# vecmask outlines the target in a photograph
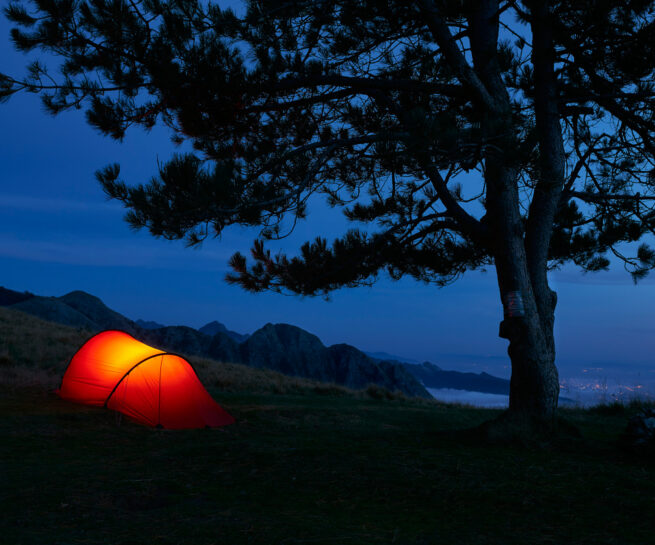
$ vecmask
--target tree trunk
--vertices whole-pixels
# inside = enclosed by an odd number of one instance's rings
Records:
[[[546,422],[552,421],[556,414],[559,391],[559,384],[554,352],[551,348],[553,336],[552,326],[546,332],[540,322],[539,316],[526,312],[525,317],[506,317],[501,323],[500,336],[509,339],[508,353],[511,359],[512,371],[510,386],[510,412],[523,415]]]
[[[501,160],[489,159],[486,164],[485,175],[488,186],[488,197],[487,206],[491,239],[501,299],[504,309],[504,319],[501,324],[499,336],[509,339],[508,351],[512,366],[509,413],[514,416],[536,420],[548,425],[553,422],[556,415],[559,387],[558,375],[555,365],[554,324],[555,294],[547,285],[545,269],[542,275],[531,274],[525,245],[524,228],[519,211],[516,172]]]
[[[528,214],[522,254],[517,255],[521,270],[525,269],[525,285],[530,288],[526,293],[525,316],[505,318],[500,334],[511,342],[508,350],[512,363],[512,376],[510,390],[510,413],[527,413],[538,418],[552,421],[555,416],[559,392],[558,372],[555,366],[554,319],[556,295],[548,286],[547,275],[548,254],[553,225],[564,182],[566,164],[558,105],[557,79],[555,73],[555,51],[552,33],[552,6],[546,1],[529,1],[532,18],[533,46],[532,54],[535,82],[535,115],[539,146],[539,175]],[[498,276],[506,314],[512,314],[506,303],[507,296]]]
[[[535,100],[535,113],[540,153],[540,174],[526,223],[521,217],[518,189],[518,165],[515,158],[516,143],[511,100],[503,79],[497,52],[499,25],[499,2],[495,0],[475,1],[469,15],[471,54],[475,71],[493,99],[485,102],[481,126],[486,138],[496,146],[485,153],[484,174],[487,187],[486,199],[488,244],[494,259],[505,318],[501,324],[500,336],[509,339],[508,353],[512,364],[510,392],[509,420],[545,424],[548,429],[554,425],[559,391],[558,375],[555,365],[555,350],[553,329],[556,298],[547,283],[548,251],[554,218],[562,189],[565,163],[558,110],[556,80],[554,69],[554,50],[547,2],[533,2],[534,16],[543,19],[532,23],[535,41],[533,52],[537,85]]]

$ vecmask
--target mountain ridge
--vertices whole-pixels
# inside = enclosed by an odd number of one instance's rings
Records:
[[[204,333],[208,335],[214,335],[219,332],[226,334],[238,342],[243,342],[251,335],[247,334],[241,334],[234,331],[230,330],[223,324],[215,320],[208,323],[198,329],[199,332]]]
[[[32,314],[46,320],[91,330],[118,329],[125,331],[143,342],[171,351],[208,357],[220,361],[241,363],[254,367],[268,368],[285,374],[340,384],[352,388],[360,389],[375,384],[393,391],[398,390],[409,396],[427,398],[432,397],[425,388],[451,388],[489,393],[509,393],[509,381],[488,375],[444,370],[429,362],[419,364],[376,358],[348,344],[324,345],[317,336],[297,326],[282,323],[276,324],[268,323],[251,334],[244,335],[229,330],[221,322],[211,322],[199,329],[183,326],[161,326],[156,322],[134,321],[109,308],[96,296],[77,290],[60,297],[46,297],[0,288],[0,305]]]

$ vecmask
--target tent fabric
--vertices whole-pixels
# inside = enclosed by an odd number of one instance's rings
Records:
[[[213,400],[201,383],[191,365],[181,356],[156,349],[138,341],[125,332],[111,330],[97,334],[86,342],[74,356],[64,374],[58,395],[64,399],[88,405],[103,406],[122,413],[143,424],[171,429],[181,429],[223,426],[234,422],[233,418]]]

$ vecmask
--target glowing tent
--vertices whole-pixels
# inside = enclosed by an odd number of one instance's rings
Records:
[[[138,341],[125,332],[111,330],[97,334],[86,342],[73,357],[64,374],[58,395],[64,399],[89,405],[102,406],[122,413],[143,424],[171,429],[215,427],[233,423],[234,419],[216,403],[202,385],[190,364],[180,356],[151,347]]]

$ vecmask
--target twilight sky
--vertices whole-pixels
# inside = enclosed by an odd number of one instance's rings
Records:
[[[129,317],[198,327],[216,318],[237,332],[251,332],[268,322],[291,322],[317,335],[326,344],[345,342],[367,351],[383,351],[460,370],[484,370],[500,376],[509,376],[506,341],[496,336],[502,312],[493,271],[468,273],[457,284],[441,289],[420,284],[411,279],[393,282],[383,277],[373,288],[344,289],[334,293],[328,303],[320,298],[299,298],[266,293],[253,295],[224,282],[228,259],[236,250],[247,252],[257,231],[235,228],[228,230],[220,240],[209,240],[199,249],[186,249],[182,243],[156,240],[144,232],[132,232],[122,220],[123,210],[117,203],[106,201],[93,172],[111,162],[121,163],[123,178],[132,183],[145,182],[155,172],[158,158],[164,160],[175,150],[164,127],[147,134],[140,129],[130,131],[122,144],[103,137],[85,123],[82,112],[69,112],[54,118],[45,113],[37,96],[21,94],[0,105],[0,285],[19,291],[27,290],[42,295],[62,295],[77,288],[99,296],[108,306]],[[550,281],[560,297],[555,324],[561,378],[586,376],[618,378],[624,383],[655,382],[655,275],[635,285],[619,264],[609,272],[585,275],[572,268],[552,274]],[[305,240],[320,234],[332,239],[346,224],[339,212],[315,202],[314,212],[281,247],[293,252]],[[9,23],[0,16],[0,72],[22,76],[27,58],[14,51],[9,40]]]

